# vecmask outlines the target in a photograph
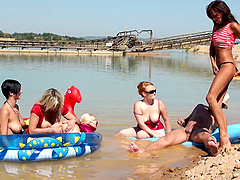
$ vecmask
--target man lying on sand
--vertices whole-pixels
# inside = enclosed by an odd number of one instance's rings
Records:
[[[209,107],[202,104],[198,104],[194,109],[190,115],[185,119],[181,118],[177,120],[178,124],[184,127],[183,129],[177,129],[170,132],[165,136],[161,138],[157,141],[152,143],[146,147],[145,148],[141,148],[137,146],[134,142],[131,142],[128,149],[130,153],[142,153],[146,151],[163,148],[174,145],[180,144],[186,141],[193,141],[200,144],[204,143],[205,147],[211,151],[211,156],[216,156],[220,151],[220,149],[218,149],[218,144],[215,139],[211,136],[211,134],[217,127],[217,125],[214,119],[214,117]],[[222,108],[228,109],[226,104],[230,97],[228,93],[227,93],[224,98],[223,102],[222,103]]]

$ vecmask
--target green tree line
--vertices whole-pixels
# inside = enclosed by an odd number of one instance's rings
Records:
[[[4,32],[0,30],[0,38],[14,38],[16,40],[23,40],[40,41],[42,40],[47,41],[76,41],[83,40],[85,39],[81,37],[63,36],[51,33],[31,33],[33,32],[27,33],[18,33],[16,32],[12,34],[8,33],[4,33]]]

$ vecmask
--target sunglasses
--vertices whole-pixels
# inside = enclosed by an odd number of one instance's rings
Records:
[[[148,91],[150,92],[145,91],[145,93],[153,94],[156,93],[156,89],[154,90]]]
[[[94,123],[97,127],[98,125],[98,121],[91,121],[89,122]]]

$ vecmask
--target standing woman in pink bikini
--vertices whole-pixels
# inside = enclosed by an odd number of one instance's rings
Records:
[[[208,5],[206,11],[208,16],[214,23],[212,40],[210,48],[210,56],[213,72],[215,76],[209,91],[206,97],[208,103],[218,124],[220,133],[220,138],[219,151],[223,145],[231,145],[231,144],[227,130],[227,121],[221,107],[222,105],[222,101],[227,91],[229,84],[234,76],[238,71],[233,60],[232,49],[235,39],[240,37],[240,27],[238,23],[234,17],[231,13],[229,8],[226,3],[220,0],[215,0]]]
[[[161,137],[165,135],[165,132],[164,127],[160,120],[161,116],[163,120],[165,125],[166,131],[168,134],[171,130],[171,127],[169,118],[167,112],[167,110],[164,104],[161,100],[157,99],[156,98],[156,89],[152,83],[143,81],[145,82],[140,82],[137,87],[138,88],[138,92],[143,98],[143,99],[136,102],[134,106],[134,115],[137,121],[137,126],[135,127],[124,129],[120,131],[117,135],[118,136],[126,137],[128,136],[132,136],[137,138],[140,139],[152,137]]]

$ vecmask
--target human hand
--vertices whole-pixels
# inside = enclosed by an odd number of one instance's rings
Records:
[[[217,66],[213,66],[213,74],[216,75],[218,74],[219,70]]]
[[[51,128],[54,134],[55,133],[62,133],[61,123],[56,123],[52,125]]]
[[[181,126],[185,126],[185,119],[183,118],[179,118],[177,121],[177,123]]]
[[[240,70],[239,70],[233,75],[236,76],[240,75]]]
[[[75,126],[76,120],[75,119],[71,119],[71,120],[64,121],[61,123],[66,124],[67,124],[67,126],[65,130],[65,132],[69,132],[73,130]]]

